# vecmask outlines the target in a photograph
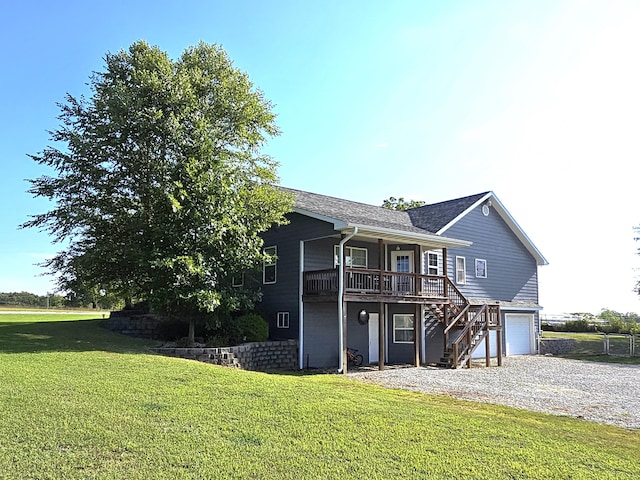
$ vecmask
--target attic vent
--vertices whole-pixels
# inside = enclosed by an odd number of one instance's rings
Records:
[[[488,216],[490,213],[490,208],[492,205],[490,200],[488,201],[482,205],[482,212],[484,216]]]

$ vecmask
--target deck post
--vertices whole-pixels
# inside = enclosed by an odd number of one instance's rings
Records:
[[[448,277],[448,268],[447,261],[448,263],[447,254],[447,250],[446,248],[442,248],[443,266],[443,276]]]
[[[379,272],[379,292],[382,296],[384,285],[384,276],[383,272],[385,268],[385,258],[384,243],[382,239],[378,239],[378,248],[379,266],[378,264]]]
[[[467,345],[467,353],[471,347],[471,342],[472,338],[471,333],[471,329],[470,329],[468,330],[467,331],[466,337]],[[466,362],[467,368],[471,368],[472,366],[472,357],[470,354]]]
[[[346,301],[343,301],[343,316],[342,320],[343,340],[344,338],[343,345],[343,374],[346,374],[348,370],[347,369],[348,365],[347,348],[348,343],[347,336],[347,317],[348,319],[347,310],[348,306]]]
[[[496,307],[497,311],[497,318],[498,326],[496,338],[497,348],[497,356],[498,366],[502,366],[502,322],[500,309],[499,305]]]
[[[420,304],[416,303],[414,310],[414,353],[415,367],[420,367],[420,334],[421,328]]]
[[[486,367],[490,367],[490,331],[487,323],[487,335],[485,338],[485,355]],[[488,316],[488,312],[484,314]]]
[[[379,321],[378,356],[379,354],[378,366],[379,370],[384,370],[385,346],[385,312],[384,303],[380,301],[379,306]]]
[[[443,316],[444,328],[448,327],[448,305],[449,301],[448,296],[449,289],[448,282],[448,269],[447,248],[442,247],[443,267],[443,274],[444,278],[443,285],[443,296],[445,300],[445,305],[443,305]],[[444,344],[443,353],[447,351],[448,345],[448,331],[444,336]]]
[[[422,262],[420,256],[420,247],[417,243],[414,246],[414,291],[416,295],[420,295],[422,283],[420,275],[421,273],[421,266]]]

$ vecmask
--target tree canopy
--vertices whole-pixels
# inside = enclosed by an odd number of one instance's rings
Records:
[[[279,134],[271,104],[254,86],[246,74],[235,68],[225,51],[218,46],[201,43],[184,51],[180,58],[172,61],[165,52],[142,41],[132,44],[128,50],[105,56],[105,70],[90,76],[90,98],[68,96],[60,105],[59,127],[50,133],[52,144],[31,158],[55,172],[32,180],[29,193],[54,201],[51,211],[33,216],[22,227],[37,227],[52,234],[55,242],[62,242],[67,246],[45,265],[57,278],[59,289],[80,294],[92,289],[148,300],[164,313],[211,312],[221,307],[232,310],[247,306],[256,299],[255,292],[231,287],[233,276],[255,268],[264,257],[260,233],[273,225],[284,223],[293,200],[277,187],[277,162],[260,151],[268,138]]]
[[[383,201],[382,207],[394,210],[405,210],[418,207],[425,205],[425,202],[421,201],[413,200],[406,200],[402,197],[398,198],[393,197],[389,197]]]

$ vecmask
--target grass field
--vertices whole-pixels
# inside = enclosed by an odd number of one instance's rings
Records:
[[[241,371],[146,353],[151,342],[126,338],[101,329],[98,321],[69,316],[32,316],[0,314],[0,479],[27,479],[113,478],[117,479],[304,478],[565,479],[633,479],[640,473],[640,433],[568,418],[394,390],[362,384],[337,375],[269,374]]]
[[[571,352],[560,356],[567,358],[589,361],[596,361],[612,363],[640,364],[640,336],[636,336],[636,354],[632,357],[628,356],[629,352],[629,340],[628,336],[620,335],[610,335],[610,351],[618,354],[610,355],[604,354],[603,338],[602,334],[596,333],[586,333],[554,332],[546,331],[542,333],[544,338],[570,338],[576,340],[576,348]]]

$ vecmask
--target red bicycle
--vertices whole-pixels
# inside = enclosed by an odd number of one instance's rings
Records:
[[[358,351],[357,349],[347,348],[347,356],[349,364],[350,364],[357,367],[361,366],[363,363],[363,355],[357,353]]]

